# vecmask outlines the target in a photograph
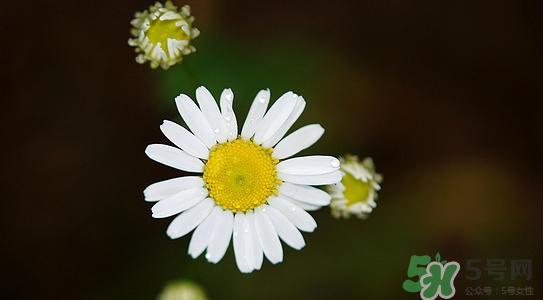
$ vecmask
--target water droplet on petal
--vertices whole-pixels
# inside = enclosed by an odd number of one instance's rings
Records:
[[[236,236],[238,236],[238,232],[236,231],[234,231],[233,235]]]
[[[263,209],[262,207],[262,212],[266,212],[267,210],[267,209],[265,206]]]
[[[234,96],[230,93],[229,93],[225,96],[226,100],[231,101],[232,101],[233,97]]]
[[[292,211],[296,211],[296,207],[292,207],[291,209]]]
[[[266,99],[264,97],[260,97],[259,100],[260,103],[264,103]]]
[[[215,134],[216,133],[219,133],[221,131],[219,130],[221,129],[218,128],[214,129]]]
[[[209,260],[210,260],[212,256],[211,255],[210,253],[206,253],[205,256],[206,259]]]
[[[331,161],[330,164],[332,167],[336,168],[340,166],[340,164],[339,160],[335,159]]]
[[[248,228],[244,228],[244,232],[247,233],[249,232],[249,229]]]
[[[226,121],[230,122],[231,121],[231,117],[232,116],[228,115],[225,117]]]

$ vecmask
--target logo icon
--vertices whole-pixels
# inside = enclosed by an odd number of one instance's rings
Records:
[[[437,253],[435,257],[435,261],[431,261],[431,257],[427,255],[421,256],[414,255],[411,257],[407,273],[408,277],[417,277],[420,279],[416,281],[407,279],[403,283],[403,289],[409,292],[420,292],[421,299],[426,300],[431,300],[436,299],[438,295],[444,299],[449,299],[454,296],[456,291],[453,284],[454,279],[459,272],[460,266],[457,262],[448,262],[445,260],[441,261],[440,253]]]

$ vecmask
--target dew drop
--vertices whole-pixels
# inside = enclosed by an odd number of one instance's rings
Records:
[[[227,99],[225,100],[232,101],[233,97],[234,96],[230,93],[228,93],[225,98]]]
[[[249,229],[248,228],[244,228],[244,232],[247,233],[249,232]]]
[[[264,103],[266,99],[264,97],[260,97],[259,100],[260,103]]]
[[[231,121],[231,117],[232,116],[228,115],[225,117],[226,121],[230,122]]]
[[[340,166],[340,164],[339,160],[335,159],[331,161],[330,164],[332,167],[336,168]]]
[[[206,259],[209,260],[210,260],[212,256],[211,255],[210,253],[206,253],[205,256]]]
[[[296,207],[292,207],[291,209],[292,211],[296,211]]]
[[[253,124],[255,123],[255,119],[251,119],[250,123]]]
[[[236,236],[238,236],[238,232],[236,231],[234,231],[233,235]]]
[[[221,129],[218,128],[214,129],[215,134],[216,133],[219,133],[221,131],[219,130]]]
[[[266,212],[267,210],[267,209],[265,206],[263,209],[262,207],[262,212]]]

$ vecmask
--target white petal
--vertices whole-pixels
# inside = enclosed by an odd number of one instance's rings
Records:
[[[308,232],[312,232],[317,226],[316,222],[311,215],[304,210],[298,207],[291,202],[287,200],[283,199],[279,197],[272,197],[267,201],[270,205],[278,210],[290,220],[298,229]]]
[[[273,136],[262,144],[263,146],[268,148],[272,147],[279,142],[294,123],[299,117],[302,113],[305,107],[306,103],[303,97],[298,96],[294,109],[287,119],[278,129]]]
[[[204,165],[202,161],[197,158],[192,156],[188,154],[182,150],[175,147],[170,146],[161,144],[152,144],[146,147],[145,153],[146,153],[148,157],[158,162],[171,167],[181,170],[189,172],[197,172],[202,173]]]
[[[265,142],[271,138],[281,127],[287,120],[295,108],[298,96],[291,92],[287,92],[278,99],[272,106],[265,115],[260,123],[257,128],[254,136],[254,140],[257,144],[261,144]]]
[[[166,120],[164,120],[160,128],[163,133],[170,141],[190,155],[204,159],[208,159],[209,155],[209,149],[203,144],[201,140],[197,138],[185,128],[173,122]]]
[[[295,249],[299,250],[305,246],[305,242],[303,237],[299,230],[280,212],[276,209],[268,205],[262,205],[262,212],[268,216],[272,222],[278,235],[286,244]]]
[[[318,188],[313,187],[305,185],[298,185],[292,184],[285,182],[279,186],[279,192],[288,196],[296,200],[304,202],[313,205],[321,206],[325,206],[329,205],[332,197],[326,192]]]
[[[182,94],[175,98],[176,104],[179,112],[187,125],[191,130],[194,134],[197,137],[209,148],[213,147],[216,143],[215,136],[211,128],[204,115],[191,98],[186,95]]]
[[[318,124],[314,124],[310,125],[307,125],[295,131],[283,139],[278,143],[274,149],[273,154],[274,158],[283,159],[289,157],[307,148],[315,143],[321,137],[324,132],[324,128]]]
[[[254,221],[257,235],[261,246],[264,253],[269,261],[274,264],[281,262],[283,258],[283,252],[279,238],[271,220],[269,218],[260,208],[256,208],[254,214]]]
[[[209,244],[207,249],[206,258],[209,262],[213,263],[217,263],[222,259],[226,252],[232,236],[234,218],[233,213],[229,210],[224,210],[219,217],[219,219],[215,226],[212,236],[210,237]]]
[[[164,20],[169,20],[178,19],[182,18],[179,14],[172,11],[167,11],[159,17],[159,20],[163,21]]]
[[[154,183],[148,186],[143,192],[145,197],[145,201],[157,201],[166,198],[186,189],[197,187],[204,187],[205,183],[202,177],[196,176],[186,176],[182,177],[174,178]]]
[[[282,197],[283,197],[297,206],[306,211],[314,211],[318,210],[322,208],[322,206],[315,205],[300,201],[294,199],[283,195]]]
[[[256,96],[251,106],[244,124],[242,128],[241,136],[246,139],[250,139],[254,134],[257,127],[260,123],[268,105],[270,97],[270,93],[269,89],[265,90],[261,90]]]
[[[190,188],[192,189],[185,190],[173,195],[158,202],[152,207],[152,217],[157,218],[163,218],[171,216],[179,213],[195,205],[205,198],[206,198],[208,194],[208,190],[205,188]]]
[[[207,217],[194,231],[191,238],[188,250],[188,254],[193,258],[197,257],[205,250],[208,245],[211,238],[216,225],[219,220],[219,217],[222,211],[223,211],[221,207],[215,206]]]
[[[226,127],[223,121],[223,118],[215,101],[215,100],[211,94],[205,87],[202,86],[196,89],[196,97],[201,110],[203,114],[207,120],[215,135],[216,140],[220,143],[223,143],[227,141],[227,136]]]
[[[286,182],[295,184],[308,185],[324,185],[337,183],[341,181],[342,177],[342,173],[338,170],[333,172],[325,174],[319,175],[295,175],[280,173],[278,171],[278,178]]]
[[[247,253],[250,265],[253,269],[260,270],[263,262],[263,251],[261,247],[260,242],[256,230],[254,220],[254,212],[249,210],[246,214],[246,224],[248,231],[243,231],[247,235],[246,242]]]
[[[202,201],[196,205],[185,211],[175,218],[170,224],[167,229],[167,235],[172,239],[180,238],[185,235],[191,231],[197,226],[208,216],[215,204],[214,200],[207,198]]]
[[[224,123],[226,127],[228,141],[231,141],[237,139],[238,130],[236,117],[233,108],[233,100],[234,96],[231,89],[225,89],[222,93],[220,99],[220,105]]]
[[[234,239],[234,250],[236,259],[236,263],[241,272],[245,273],[249,273],[256,269],[260,269],[263,260],[262,253],[254,225],[253,216],[253,212],[248,212],[246,213],[236,213],[234,221],[234,231],[233,235]]]
[[[234,219],[233,242],[234,253],[236,260],[236,264],[239,270],[243,273],[249,273],[253,271],[253,270],[250,266],[247,255],[247,251],[245,246],[246,242],[246,235],[244,234],[245,220],[245,214],[241,213],[236,213]]]
[[[309,156],[292,158],[281,162],[277,165],[277,171],[278,173],[294,175],[316,175],[327,174],[332,172],[338,170],[340,165],[340,161],[336,158],[331,156],[320,156],[316,155],[314,156]]]
[[[170,57],[176,57],[180,51],[179,50],[176,45],[176,40],[171,38],[167,38],[167,45],[168,53]]]

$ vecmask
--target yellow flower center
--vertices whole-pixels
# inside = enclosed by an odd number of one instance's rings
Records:
[[[279,193],[276,187],[282,182],[277,179],[276,165],[279,161],[271,156],[273,148],[265,148],[256,144],[249,140],[238,138],[238,139],[215,146],[210,153],[209,159],[205,165],[203,177],[211,198],[214,199],[217,205],[234,212],[240,211],[244,212],[264,204],[271,195]]]
[[[150,41],[154,46],[151,53],[155,46],[160,42],[160,46],[165,52],[169,59],[173,59],[173,57],[170,57],[168,49],[168,38],[179,40],[188,40],[191,38],[182,30],[181,26],[177,26],[175,23],[179,22],[181,19],[167,20],[160,21],[158,17],[150,22],[148,30],[147,29],[146,34]]]
[[[346,187],[343,193],[346,200],[348,200],[347,207],[357,202],[366,202],[368,198],[370,191],[370,181],[365,182],[360,179],[357,179],[347,172],[343,177],[341,182]]]

